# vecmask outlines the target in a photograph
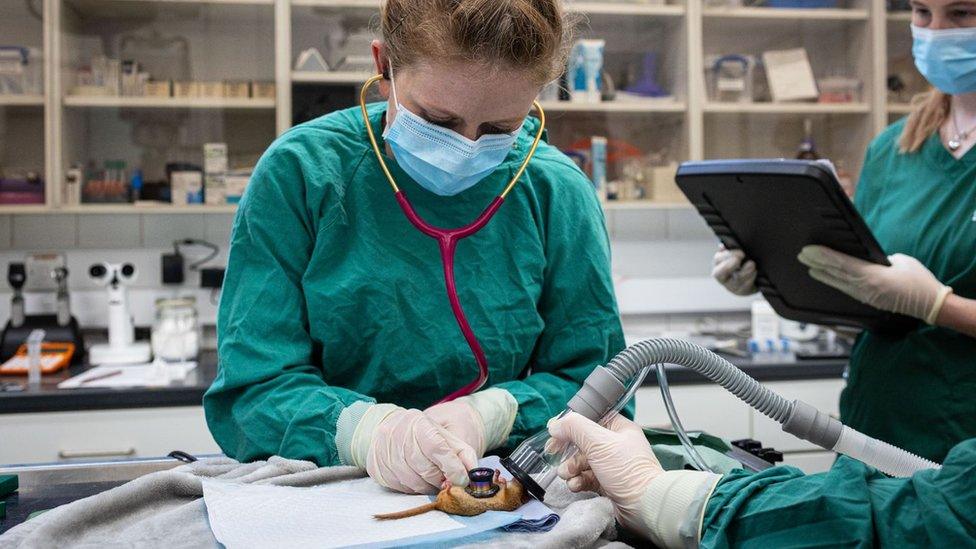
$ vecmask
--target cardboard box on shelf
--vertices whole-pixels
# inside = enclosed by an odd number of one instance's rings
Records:
[[[210,98],[224,98],[224,89],[223,82],[217,81],[204,81],[197,83],[196,92],[197,90],[197,97]]]
[[[225,81],[223,84],[223,96],[229,98],[249,98],[249,83],[245,81]]]
[[[189,81],[173,81],[172,92],[173,97],[181,98],[194,97],[198,97],[198,88],[199,84],[197,82]]]
[[[206,174],[204,181],[204,188],[205,204],[210,205],[222,205],[227,204],[227,197],[224,173],[219,174]]]
[[[228,148],[226,143],[205,143],[203,147],[204,157],[204,172],[207,174],[222,174],[228,170]]]
[[[276,86],[275,82],[261,81],[251,81],[251,97],[257,99],[259,98],[264,99],[274,99],[276,95]]]
[[[203,176],[202,172],[193,170],[194,171],[175,171],[171,173],[172,203],[178,205],[198,204],[203,203]]]
[[[676,184],[675,179],[678,167],[677,163],[673,162],[664,166],[659,166],[652,168],[653,177],[652,182],[653,187],[651,195],[652,200],[657,203],[688,203],[687,199]]]
[[[145,83],[143,89],[145,97],[168,98],[172,96],[172,82],[168,80],[160,81],[156,81],[151,80],[146,82]]]

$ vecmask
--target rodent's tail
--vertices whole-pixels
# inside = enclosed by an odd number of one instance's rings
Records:
[[[425,513],[430,511],[437,510],[437,505],[435,501],[415,508],[393,513],[374,515],[374,518],[381,520],[387,520],[407,518]]]

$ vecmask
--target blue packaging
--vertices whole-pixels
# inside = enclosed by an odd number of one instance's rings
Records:
[[[606,197],[607,169],[607,138],[599,136],[593,136],[591,139],[591,178],[598,195],[604,200]]]

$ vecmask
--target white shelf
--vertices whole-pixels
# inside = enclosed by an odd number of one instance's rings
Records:
[[[236,211],[237,205],[232,204],[215,206],[211,205],[194,205],[178,206],[162,204],[155,206],[149,206],[126,204],[84,204],[79,206],[67,206],[49,210],[53,213],[70,214],[201,214],[209,214],[232,213]]]
[[[585,1],[581,2],[568,2],[564,5],[568,11],[591,15],[627,15],[677,17],[684,15],[686,8],[682,5],[664,5],[646,4],[638,2],[610,2]],[[292,0],[292,6],[364,9],[380,9],[380,0]]]
[[[604,209],[608,211],[621,210],[646,210],[650,211],[659,210],[683,210],[692,209],[691,203],[661,203],[648,200],[632,200],[630,201],[607,201],[602,204]]]
[[[540,103],[547,112],[576,112],[599,113],[671,113],[686,112],[686,103],[672,100],[664,101],[658,101],[648,100],[646,101],[616,101],[596,103],[576,103],[569,101],[546,101]]]
[[[111,0],[117,2],[138,3],[161,4],[222,5],[273,5],[275,0]]]
[[[318,7],[343,8],[366,9],[374,9],[378,11],[380,7],[380,0],[292,0],[290,5],[295,6]]]
[[[275,109],[275,99],[229,98],[177,98],[133,97],[117,96],[113,97],[91,96],[69,96],[64,97],[64,106],[71,107],[120,108],[177,108],[200,109]]]
[[[374,74],[365,72],[347,71],[317,72],[301,71],[292,71],[291,78],[293,83],[319,83],[355,85],[363,83]]]
[[[893,114],[909,114],[912,110],[912,105],[908,103],[889,103],[886,108],[888,113]]]
[[[822,103],[764,103],[760,102],[752,103],[729,103],[707,102],[704,109],[705,113],[780,114],[866,114],[871,112],[870,105],[864,103],[844,104]]]
[[[32,214],[41,214],[50,212],[50,207],[45,205],[37,204],[30,204],[26,205],[0,205],[0,215],[14,215],[21,214],[25,215]]]
[[[887,13],[887,20],[890,22],[902,22],[907,23],[911,22],[912,18],[912,11],[898,11],[896,12],[891,12]]]
[[[35,106],[39,107],[44,105],[44,97],[40,95],[0,95],[0,106]]]
[[[685,13],[685,7],[681,5],[663,5],[645,4],[634,2],[587,2],[565,2],[565,7],[568,11],[591,15],[628,15],[674,17],[682,17]]]
[[[866,21],[870,15],[867,9],[832,9],[828,8],[820,9],[768,8],[757,8],[749,7],[729,8],[713,7],[705,9],[703,13],[706,18],[722,18],[762,20],[778,19],[783,20],[819,20],[824,21],[841,20]]]

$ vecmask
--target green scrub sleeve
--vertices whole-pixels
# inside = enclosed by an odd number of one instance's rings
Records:
[[[841,457],[829,472],[807,476],[792,467],[776,467],[754,474],[738,471],[726,476],[720,481],[707,505],[703,528],[702,546],[718,548],[737,547],[785,547],[800,544],[811,547],[971,547],[976,536],[976,439],[970,439],[955,446],[948,455],[941,470],[922,471],[909,478],[890,478],[850,458]]]
[[[272,149],[257,166],[246,196],[239,209],[231,236],[232,244],[218,317],[219,361],[217,378],[204,396],[205,415],[213,437],[227,455],[243,462],[275,456],[312,461],[322,466],[339,465],[335,440],[337,419],[344,408],[358,401],[373,400],[365,395],[325,383],[308,327],[308,318],[301,281],[313,249],[316,228],[304,198],[299,153],[285,144]]]
[[[589,184],[587,180],[581,185],[566,185],[565,191],[554,194],[543,222],[547,224],[545,280],[537,309],[544,322],[544,328],[537,341],[530,361],[531,373],[523,379],[494,385],[510,392],[518,403],[518,411],[507,446],[512,447],[545,427],[548,420],[565,409],[566,405],[595,367],[604,364],[625,347],[618,313],[610,269],[610,247],[602,210]],[[586,178],[578,169],[561,167],[549,177]],[[626,416],[633,417],[634,405],[632,401],[625,410]]]

